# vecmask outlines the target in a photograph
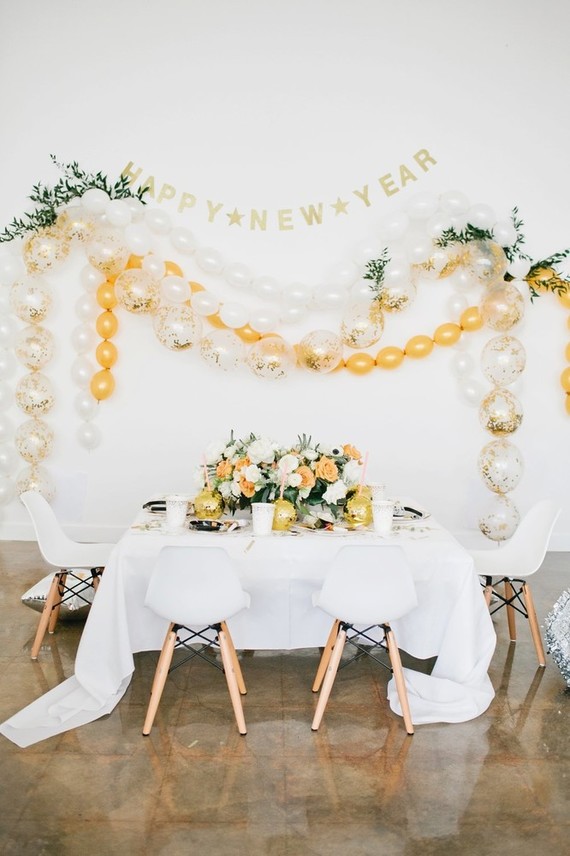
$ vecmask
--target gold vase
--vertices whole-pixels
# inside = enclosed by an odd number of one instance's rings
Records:
[[[347,521],[352,527],[367,526],[372,522],[372,504],[370,498],[362,494],[357,493],[347,500],[344,511],[344,516]]]
[[[285,499],[281,498],[274,501],[274,507],[273,530],[278,531],[287,531],[296,520],[297,518],[297,513],[293,504]]]
[[[214,520],[220,518],[223,512],[224,504],[223,498],[219,492],[210,490],[206,488],[198,494],[194,500],[194,509],[196,517],[201,520]]]

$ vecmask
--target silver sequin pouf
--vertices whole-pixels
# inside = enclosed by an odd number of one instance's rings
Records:
[[[568,688],[570,685],[570,590],[566,590],[555,603],[552,609],[546,617],[544,624],[545,632],[545,640],[550,654],[560,670]]]

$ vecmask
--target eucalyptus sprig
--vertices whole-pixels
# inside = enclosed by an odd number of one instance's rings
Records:
[[[570,256],[570,247],[533,263],[526,278],[531,294],[531,299],[541,296],[541,292],[548,291],[558,295],[562,295],[570,292],[570,276],[561,272],[556,270],[556,266]]]
[[[9,225],[0,233],[0,243],[10,241],[27,233],[51,226],[55,223],[61,206],[82,195],[91,188],[101,189],[112,199],[119,199],[133,197],[144,203],[143,197],[148,188],[139,188],[135,193],[130,189],[128,177],[123,175],[113,184],[102,172],[89,173],[82,169],[76,161],[66,164],[62,163],[52,154],[50,158],[64,176],[51,187],[40,183],[34,185],[28,198],[36,203],[36,208],[30,212],[25,213],[20,217],[13,218]]]
[[[378,298],[382,290],[384,281],[386,267],[392,258],[388,255],[388,249],[386,246],[382,251],[379,258],[368,261],[366,265],[366,271],[363,276],[364,279],[372,280],[375,284],[370,286],[371,289]]]
[[[436,241],[436,246],[443,248],[456,243],[466,244],[478,240],[493,239],[492,232],[486,229],[481,229],[469,223],[467,223],[464,229],[458,231],[452,226],[444,230],[441,235]]]

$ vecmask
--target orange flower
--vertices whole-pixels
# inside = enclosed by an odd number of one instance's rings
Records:
[[[244,458],[238,459],[238,460],[235,464],[235,468],[238,472],[245,467],[249,466],[251,462],[249,458],[247,456]]]
[[[360,451],[350,444],[345,444],[343,447],[343,451],[346,456],[356,460],[360,459],[362,456]]]
[[[243,495],[250,498],[254,495],[255,491],[255,485],[251,482],[246,479],[245,476],[241,476],[239,482],[240,489]]]
[[[216,476],[220,478],[224,479],[230,476],[232,472],[232,465],[228,460],[223,460],[218,463],[216,470]]]
[[[332,459],[323,456],[316,462],[315,473],[317,477],[332,483],[337,480],[339,476],[337,467],[335,463]]]
[[[299,487],[304,488],[312,488],[315,484],[315,477],[311,469],[307,466],[303,465],[298,468],[295,472],[300,475],[302,480]]]

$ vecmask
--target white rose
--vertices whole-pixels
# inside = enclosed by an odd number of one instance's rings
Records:
[[[336,504],[341,499],[345,497],[347,492],[347,485],[340,479],[329,485],[323,495],[323,502],[330,504]]]
[[[298,468],[300,462],[298,457],[294,455],[290,454],[285,454],[280,459],[278,463],[278,467],[280,474],[287,473],[291,473]]]
[[[231,493],[234,497],[239,498],[241,495],[241,489],[239,484],[239,480],[235,480],[231,482]]]
[[[296,488],[301,484],[302,480],[302,476],[297,473],[291,473],[287,479],[287,485],[291,487]]]
[[[343,471],[343,480],[349,487],[358,484],[360,481],[362,471],[362,467],[357,460],[351,459],[345,464]]]
[[[218,490],[224,499],[229,499],[232,494],[232,482],[222,482],[219,486]]]
[[[247,481],[251,482],[255,484],[262,479],[262,473],[258,466],[251,464],[245,468],[241,471]]]
[[[306,460],[311,461],[315,461],[319,457],[319,453],[312,448],[308,448],[303,450],[303,455]]]
[[[236,442],[227,446],[225,450],[225,457],[230,460],[236,456],[238,448]]]
[[[221,442],[217,441],[211,443],[206,447],[205,454],[206,460],[208,464],[212,464],[217,462],[222,456],[226,448],[226,444]]]
[[[263,438],[253,441],[249,446],[247,452],[249,459],[253,464],[266,463],[272,463],[275,457],[275,453],[271,442]]]

